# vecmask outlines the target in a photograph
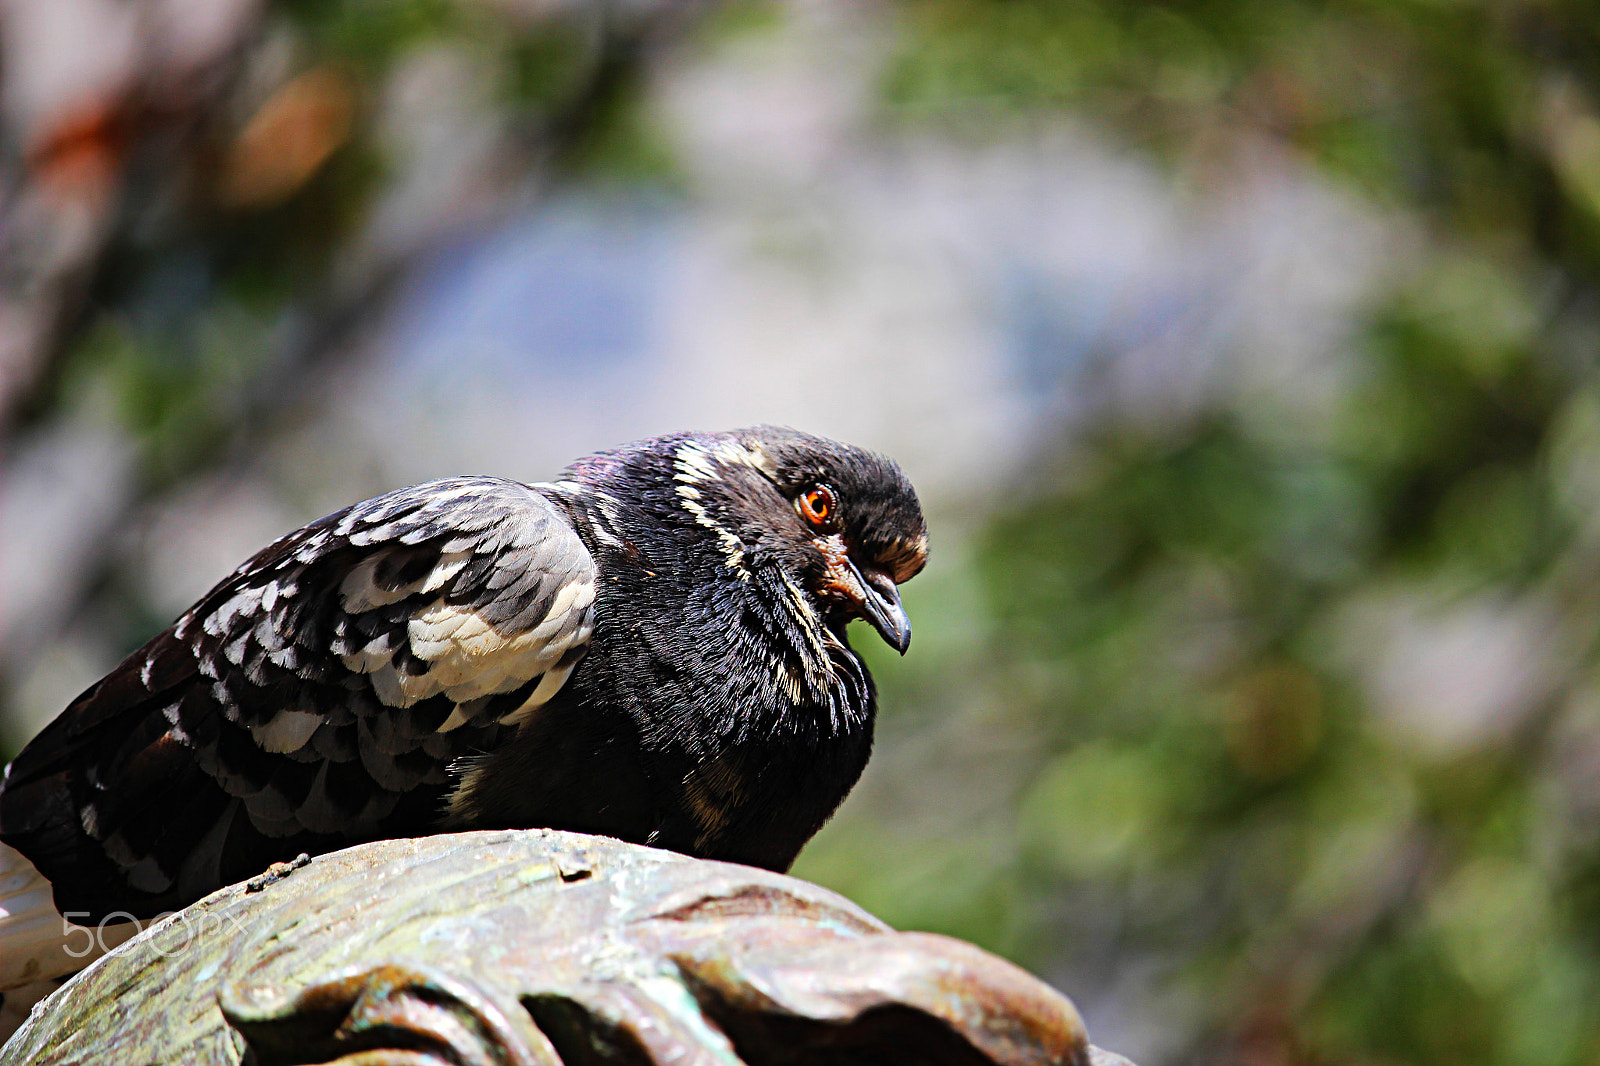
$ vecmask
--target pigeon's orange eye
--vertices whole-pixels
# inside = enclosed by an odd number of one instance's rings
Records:
[[[801,516],[813,526],[821,527],[830,524],[833,518],[836,504],[834,494],[828,487],[819,485],[806,490],[799,498],[798,505]]]

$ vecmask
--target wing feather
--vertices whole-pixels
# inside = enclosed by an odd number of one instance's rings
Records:
[[[0,837],[30,858],[54,884],[62,910],[158,913],[305,848],[324,848],[379,835],[426,831],[439,814],[452,760],[490,748],[557,692],[586,646],[593,624],[595,564],[564,513],[535,487],[495,478],[452,478],[387,494],[329,516],[282,538],[239,567],[174,624],[77,699],[9,766],[0,794]]]

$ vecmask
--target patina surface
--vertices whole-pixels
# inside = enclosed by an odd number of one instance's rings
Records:
[[[1091,1048],[1071,1002],[1018,968],[963,942],[929,934],[897,933],[841,897],[795,878],[587,836],[546,831],[501,831],[379,842],[334,853],[219,892],[148,930],[47,999],[4,1050],[6,1063],[126,1062],[423,1064],[430,1063],[799,1063],[849,1060],[1022,1064],[1119,1062]]]

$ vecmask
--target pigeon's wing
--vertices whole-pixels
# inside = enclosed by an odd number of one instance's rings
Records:
[[[555,694],[585,650],[593,625],[595,563],[564,513],[535,487],[495,478],[453,478],[393,492],[329,516],[282,538],[239,568],[175,623],[77,699],[9,766],[0,795],[0,838],[30,858],[54,886],[58,906],[84,922],[118,910],[144,917],[175,907],[281,859],[375,837],[427,832],[442,813],[451,760],[490,748]]]

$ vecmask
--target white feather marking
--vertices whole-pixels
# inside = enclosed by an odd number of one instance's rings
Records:
[[[483,766],[479,764],[470,767],[461,774],[459,783],[449,797],[446,805],[450,817],[459,817],[471,811],[471,797],[478,787],[484,772]]]
[[[803,591],[785,571],[782,576],[787,597],[792,605],[814,654],[804,657],[807,678],[818,688],[825,688],[831,680],[831,662],[824,636],[828,630]]]
[[[566,681],[574,666],[568,666],[547,672],[525,702],[516,709],[502,716],[498,721],[502,724],[519,726],[529,720],[537,710],[550,700]]]
[[[288,753],[301,749],[324,720],[322,716],[311,712],[291,710],[280,710],[265,724],[250,726],[250,732],[257,745],[267,752],[278,753]]]
[[[460,631],[471,619],[478,628],[486,625],[468,608],[449,607],[439,600],[435,604],[411,618],[407,624],[407,633],[413,653],[425,661],[434,662],[446,656],[452,646],[464,636]],[[470,629],[465,636],[470,636]]]
[[[719,460],[728,465],[743,465],[753,468],[770,477],[776,474],[775,464],[759,444],[746,445],[736,440],[725,440],[718,443],[712,454]]]
[[[727,566],[737,570],[742,581],[750,579],[747,570],[743,567],[744,557],[742,540],[719,524],[709,513],[706,507],[700,502],[700,494],[689,485],[679,485],[677,491],[684,507],[694,518],[696,522],[716,534],[720,547],[724,554]]]
[[[408,635],[412,652],[430,665],[421,677],[403,676],[388,666],[372,673],[374,686],[383,700],[402,706],[440,692],[459,703],[514,690],[551,668],[576,642],[587,638],[590,626],[562,635],[562,630],[574,626],[574,615],[587,612],[594,599],[594,583],[588,580],[573,580],[561,589],[544,621],[532,629],[507,635],[470,609],[436,602],[408,621]]]
[[[376,637],[363,647],[352,654],[341,656],[341,660],[348,670],[359,673],[371,673],[388,664],[392,658],[394,650],[391,633],[383,633]]]
[[[785,663],[779,670],[779,683],[789,696],[791,702],[798,704],[802,702],[803,696],[802,680],[790,664]]]
[[[440,588],[464,568],[470,560],[472,553],[466,550],[457,550],[444,553],[437,564],[428,574],[419,591],[431,592]]]
[[[387,552],[380,552],[363,558],[346,576],[340,586],[341,603],[346,611],[353,614],[396,602],[414,591],[415,585],[403,586],[393,590],[382,589],[377,586],[375,576],[376,568],[389,557]]]
[[[478,614],[460,614],[458,623],[449,638],[463,656],[476,660],[488,659],[501,646],[508,642]]]
[[[620,526],[619,514],[614,502],[606,498],[601,498],[598,509],[601,523],[607,528],[614,529]]]
[[[436,679],[432,678],[431,673],[418,676],[399,673],[390,662],[370,672],[369,679],[375,693],[384,704],[396,707],[406,707],[422,699],[438,694],[439,686]]]
[[[295,553],[295,559],[300,562],[308,562],[317,557],[327,540],[327,535],[325,531],[321,531],[307,539]],[[339,530],[342,534],[348,531],[348,519],[340,524]]]
[[[743,544],[738,536],[720,524],[702,502],[703,496],[695,486],[717,476],[717,470],[714,464],[748,466],[770,477],[775,474],[775,465],[760,446],[748,446],[732,440],[719,442],[711,452],[692,442],[684,444],[676,454],[677,472],[673,478],[680,483],[675,489],[684,507],[698,523],[716,534],[728,567],[736,570],[741,580],[747,581],[751,578],[744,564]]]
[[[675,476],[680,480],[695,482],[709,480],[717,475],[710,456],[705,449],[695,442],[686,442],[677,451],[676,458],[679,474]]]
[[[221,636],[232,628],[232,624],[239,615],[259,608],[260,600],[260,589],[244,588],[225,601],[204,620],[204,631],[213,636]]]
[[[354,531],[349,534],[350,543],[357,546],[365,546],[393,539],[397,528],[395,523],[391,522],[369,528]]]
[[[247,630],[232,641],[223,646],[224,657],[230,662],[236,665],[243,665],[250,645],[251,633]]]
[[[457,704],[444,722],[439,726],[437,731],[441,733],[450,732],[468,723],[474,716],[473,711],[468,709],[477,706],[479,701],[472,701],[467,704]]]
[[[289,644],[281,648],[269,651],[267,656],[270,661],[281,668],[289,670],[298,669],[300,662],[299,652],[295,645]]]
[[[581,610],[586,609],[593,602],[595,587],[592,581],[574,580],[568,582],[560,591],[548,611],[546,617],[547,621],[561,619],[574,609]]]
[[[699,524],[716,534],[728,566],[738,571],[741,579],[748,580],[748,573],[744,567],[743,545],[739,538],[720,524],[710,513],[702,501],[703,496],[695,486],[714,478],[717,474],[712,455],[696,443],[690,442],[681,446],[676,454],[676,492],[684,507]],[[754,453],[735,443],[731,449],[725,444],[719,446],[715,457],[723,462],[759,466],[752,454],[760,454],[760,461],[765,461],[764,453]]]

